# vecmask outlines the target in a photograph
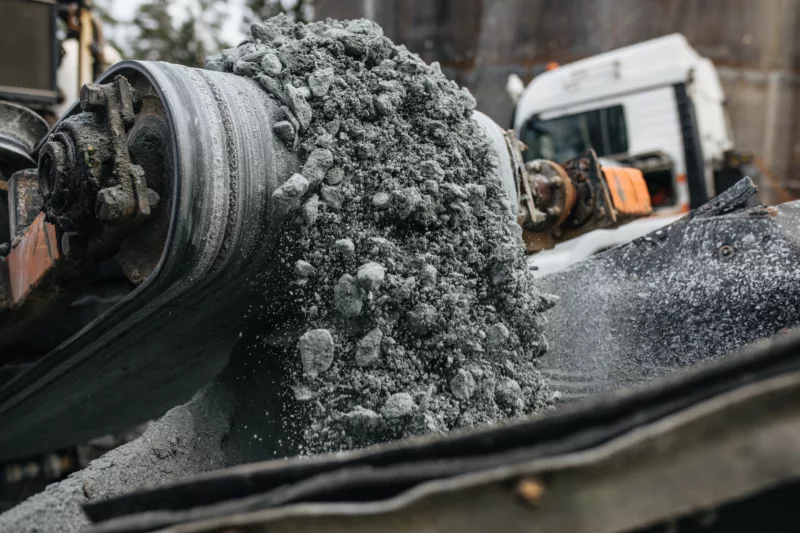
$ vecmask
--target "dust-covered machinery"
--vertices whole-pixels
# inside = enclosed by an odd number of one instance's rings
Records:
[[[161,63],[127,62],[114,66],[97,83],[84,86],[80,100],[44,137],[39,123],[13,130],[28,148],[7,151],[3,193],[9,204],[9,243],[0,265],[0,461],[46,452],[139,423],[184,400],[221,370],[249,317],[240,311],[265,298],[281,299],[283,287],[252,283],[259,274],[278,267],[270,243],[278,239],[280,216],[270,198],[282,181],[300,169],[296,155],[276,139],[271,125],[282,115],[278,106],[253,79]],[[602,339],[619,350],[595,361],[550,355],[542,369],[576,396],[638,382],[718,355],[796,324],[800,315],[796,278],[796,205],[743,210],[753,184],[743,182],[662,232],[606,252],[573,270],[544,280],[550,291],[562,297],[561,316],[549,326],[563,347],[583,339]],[[522,162],[518,141],[483,116],[475,115],[498,156],[497,172],[530,252],[595,229],[611,227],[650,213],[650,201],[639,171],[602,166],[591,151],[563,164],[547,161]],[[596,427],[631,427],[631,420],[655,423],[664,412],[660,402],[675,402],[681,391],[662,397],[644,395],[633,399],[653,412],[642,419],[630,405],[608,404],[605,419],[589,420]],[[691,389],[707,397],[734,390],[739,382],[726,373],[724,379],[696,377]],[[630,347],[669,346],[677,334],[691,352],[653,351],[664,358],[632,357]],[[746,273],[767,256],[772,276],[745,283]],[[682,304],[703,308],[702,320],[680,321]],[[604,436],[579,434],[584,446],[563,447],[567,452],[602,444]],[[537,503],[537,479],[519,489],[521,496]],[[292,319],[283,313],[260,319],[276,328]],[[625,299],[609,299],[614,283],[625,285]],[[481,470],[471,464],[465,469],[453,467],[456,474]],[[468,449],[490,456],[492,450],[479,446]],[[605,280],[592,285],[580,282],[593,279]]]
[[[263,295],[248,294],[247,280],[274,261],[264,244],[278,231],[269,197],[283,179],[299,169],[295,154],[275,139],[270,125],[281,112],[256,82],[238,76],[159,63],[125,62],[114,67],[97,83],[84,86],[80,101],[40,141],[38,123],[19,122],[17,134],[28,139],[29,151],[14,159],[15,171],[4,184],[9,202],[10,245],[0,261],[0,377],[0,422],[6,430],[0,445],[0,457],[11,457],[65,445],[141,422],[190,395],[198,386],[219,371],[240,328],[242,305]],[[498,155],[497,179],[501,180],[530,252],[595,229],[612,227],[651,213],[646,187],[638,170],[602,166],[592,151],[561,164],[541,160],[522,162],[518,140],[479,113],[475,115]],[[142,399],[140,390],[155,391]]]

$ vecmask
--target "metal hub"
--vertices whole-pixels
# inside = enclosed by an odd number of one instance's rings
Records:
[[[148,187],[145,170],[133,161],[129,150],[128,135],[135,126],[141,106],[141,97],[124,76],[116,76],[110,84],[87,84],[82,88],[80,103],[83,112],[68,118],[59,123],[41,150],[39,161],[39,184],[48,221],[57,225],[63,233],[62,248],[66,241],[71,255],[85,255],[96,259],[112,255],[118,251],[124,238],[152,215],[160,200],[158,192]],[[163,160],[161,165],[152,166],[151,171],[163,173]],[[162,181],[160,175],[154,181]]]

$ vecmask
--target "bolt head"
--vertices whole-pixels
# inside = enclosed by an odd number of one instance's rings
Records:
[[[733,256],[735,252],[735,248],[733,246],[729,245],[725,244],[727,245],[723,245],[718,248],[718,253],[721,257],[726,258]]]
[[[123,219],[130,206],[134,203],[130,193],[128,193],[118,186],[105,188],[99,191],[96,201],[95,207],[95,211],[97,219],[107,221],[117,221]]]
[[[100,112],[104,110],[106,106],[106,96],[101,86],[97,84],[90,83],[82,86],[80,94],[80,101],[82,110],[89,112]]]

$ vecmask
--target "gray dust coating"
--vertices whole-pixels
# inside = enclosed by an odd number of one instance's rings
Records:
[[[89,466],[60,482],[52,484],[43,492],[35,495],[16,507],[0,515],[0,532],[31,533],[80,531],[91,524],[81,509],[81,505],[89,501],[121,495],[136,490],[152,488],[227,465],[220,443],[228,431],[228,421],[233,410],[233,400],[223,384],[218,383],[202,390],[187,404],[172,409],[137,439],[116,449],[93,461]]]
[[[300,362],[291,373],[295,399],[306,416],[297,418],[298,453],[335,451],[406,436],[490,423],[539,411],[552,403],[535,361],[545,350],[542,314],[553,302],[536,288],[527,268],[518,226],[507,216],[501,187],[493,171],[498,160],[479,126],[471,118],[476,103],[470,94],[443,76],[437,64],[429,65],[403,47],[394,45],[373,22],[364,20],[300,24],[278,17],[252,27],[250,40],[209,60],[206,67],[254,78],[281,104],[285,116],[274,128],[277,137],[301,157],[303,181],[294,176],[273,194],[276,213],[285,218],[281,251],[294,267],[297,304],[301,307],[300,339],[287,356]],[[301,190],[303,206],[296,203]]]
[[[538,281],[563,300],[547,314],[550,321],[546,331],[552,347],[541,361],[543,370],[564,402],[638,385],[691,366],[731,354],[748,345],[800,324],[800,246],[797,229],[800,225],[800,202],[795,201],[772,208],[731,209],[710,215],[696,212],[651,234],[592,257],[565,270],[546,276]],[[574,328],[558,327],[569,322],[580,325],[579,335]]]

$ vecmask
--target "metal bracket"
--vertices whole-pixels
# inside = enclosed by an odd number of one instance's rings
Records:
[[[150,216],[160,200],[158,193],[148,188],[143,168],[132,161],[128,146],[128,131],[133,127],[141,102],[139,95],[124,76],[118,75],[108,84],[85,84],[81,90],[80,105],[84,112],[68,118],[59,123],[42,149],[39,161],[39,184],[48,221],[58,225],[65,235],[80,236],[89,248],[89,255],[100,256],[114,251],[123,237]],[[80,239],[72,239],[76,245]]]

